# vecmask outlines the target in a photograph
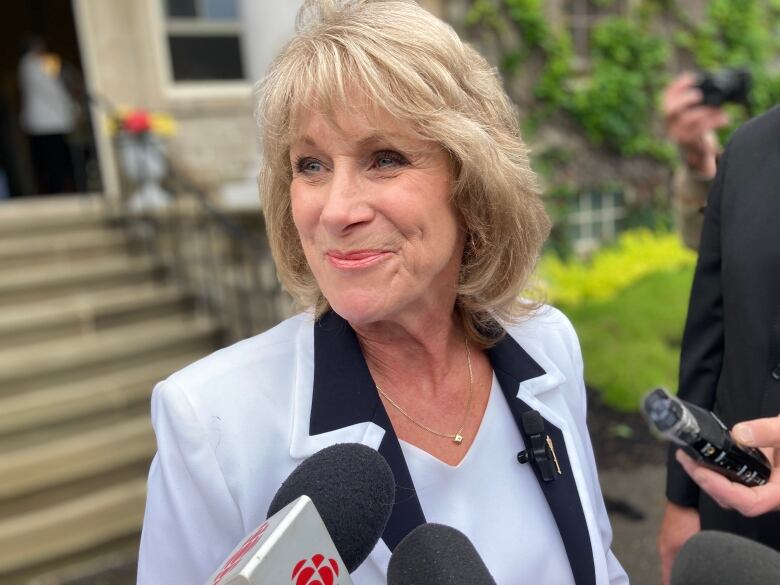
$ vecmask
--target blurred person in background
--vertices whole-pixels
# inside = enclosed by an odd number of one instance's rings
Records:
[[[702,93],[696,87],[696,75],[686,72],[677,76],[664,92],[662,107],[668,136],[678,146],[683,164],[678,166],[673,177],[672,200],[675,224],[687,246],[698,250],[708,195],[716,173],[716,161],[722,150],[715,131],[729,124],[729,117],[721,107],[701,105]]]
[[[745,124],[734,135],[722,155],[714,130],[729,123],[726,114],[717,108],[700,105],[702,95],[694,86],[694,75],[685,74],[677,78],[665,91],[664,105],[668,134],[680,147],[684,165],[675,178],[673,198],[679,227],[687,244],[700,249],[681,349],[679,397],[715,412],[728,427],[752,419],[776,416],[780,411],[780,232],[776,219],[780,216],[780,197],[776,196],[780,179],[780,106]],[[752,519],[742,514],[733,501],[724,498],[722,483],[715,484],[714,499],[685,472],[697,468],[690,465],[683,469],[672,453],[669,460],[666,495],[668,500],[659,537],[663,582],[668,583],[671,565],[682,545],[702,528],[732,532],[780,549],[780,513],[768,511]],[[724,509],[719,502],[737,510]],[[701,480],[701,470],[693,476]]]
[[[61,76],[62,63],[58,56],[47,51],[45,41],[39,37],[33,37],[26,42],[24,53],[20,60],[18,73],[22,104],[20,118],[21,127],[29,139],[30,150],[38,194],[62,193],[74,190],[73,162],[67,138],[76,128],[77,108]]]

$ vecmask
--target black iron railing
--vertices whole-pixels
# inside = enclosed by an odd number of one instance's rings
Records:
[[[275,325],[290,312],[291,303],[279,285],[265,234],[261,212],[232,214],[221,208],[174,163],[166,151],[164,143],[150,134],[120,135],[114,142],[117,161],[122,170],[123,148],[138,148],[133,180],[123,171],[120,192],[114,215],[124,227],[134,247],[148,256],[167,278],[172,280],[221,326],[226,343],[250,336]],[[149,171],[160,172],[151,165],[163,164],[166,172],[161,182],[168,197],[139,197],[139,189],[148,178],[144,174],[144,163]],[[108,116],[116,116],[117,111],[105,99],[93,100]]]

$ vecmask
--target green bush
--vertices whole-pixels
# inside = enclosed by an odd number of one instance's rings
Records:
[[[637,411],[641,397],[646,391],[658,386],[676,390],[679,361],[679,352],[693,273],[692,266],[682,269],[661,271],[648,276],[630,286],[610,300],[585,302],[573,307],[559,306],[571,320],[580,339],[585,365],[585,378],[588,384],[601,393],[604,401],[614,408],[625,411]]]
[[[696,259],[695,253],[683,246],[678,236],[674,234],[655,233],[647,229],[637,229],[621,233],[614,245],[600,249],[589,261],[583,261],[573,257],[563,260],[554,254],[546,254],[540,263],[537,276],[545,293],[545,299],[551,303],[572,307],[588,301],[606,301],[645,276],[660,271],[694,267]]]
[[[602,394],[604,401],[612,407],[626,411],[637,410],[642,394],[655,386],[676,387],[680,345],[695,262],[695,254],[683,247],[676,235],[655,233],[641,229],[623,233],[614,246],[601,249],[588,261],[571,258],[565,261],[552,254],[546,255],[540,264],[538,272],[542,292],[547,301],[561,308],[571,320],[579,336],[584,356],[586,382]]]

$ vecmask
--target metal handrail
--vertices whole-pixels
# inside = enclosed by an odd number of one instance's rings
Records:
[[[161,142],[146,135],[138,137],[134,146],[148,150],[142,156],[160,156],[168,170],[164,183],[172,196],[171,201],[167,204],[140,210],[133,207],[130,189],[137,186],[125,176],[121,184],[116,218],[124,228],[137,249],[143,250],[166,277],[172,280],[221,326],[225,343],[248,337],[274,325],[289,313],[290,304],[277,279],[267,239],[247,230],[237,221],[219,209],[203,190],[171,160]],[[118,110],[105,98],[92,93],[90,100],[109,116],[117,116]],[[129,148],[114,141],[118,161],[122,163],[120,148]],[[258,222],[262,225],[262,216],[258,214]]]

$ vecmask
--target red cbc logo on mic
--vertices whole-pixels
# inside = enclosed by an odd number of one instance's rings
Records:
[[[336,585],[339,572],[338,562],[331,558],[326,559],[322,554],[315,554],[309,559],[303,559],[296,564],[293,570],[291,578],[295,585]]]
[[[268,523],[266,520],[257,530],[257,531],[245,539],[241,546],[226,562],[211,584],[212,585],[219,585],[226,575],[236,567],[247,553],[249,553],[255,545],[261,539],[268,527]]]

